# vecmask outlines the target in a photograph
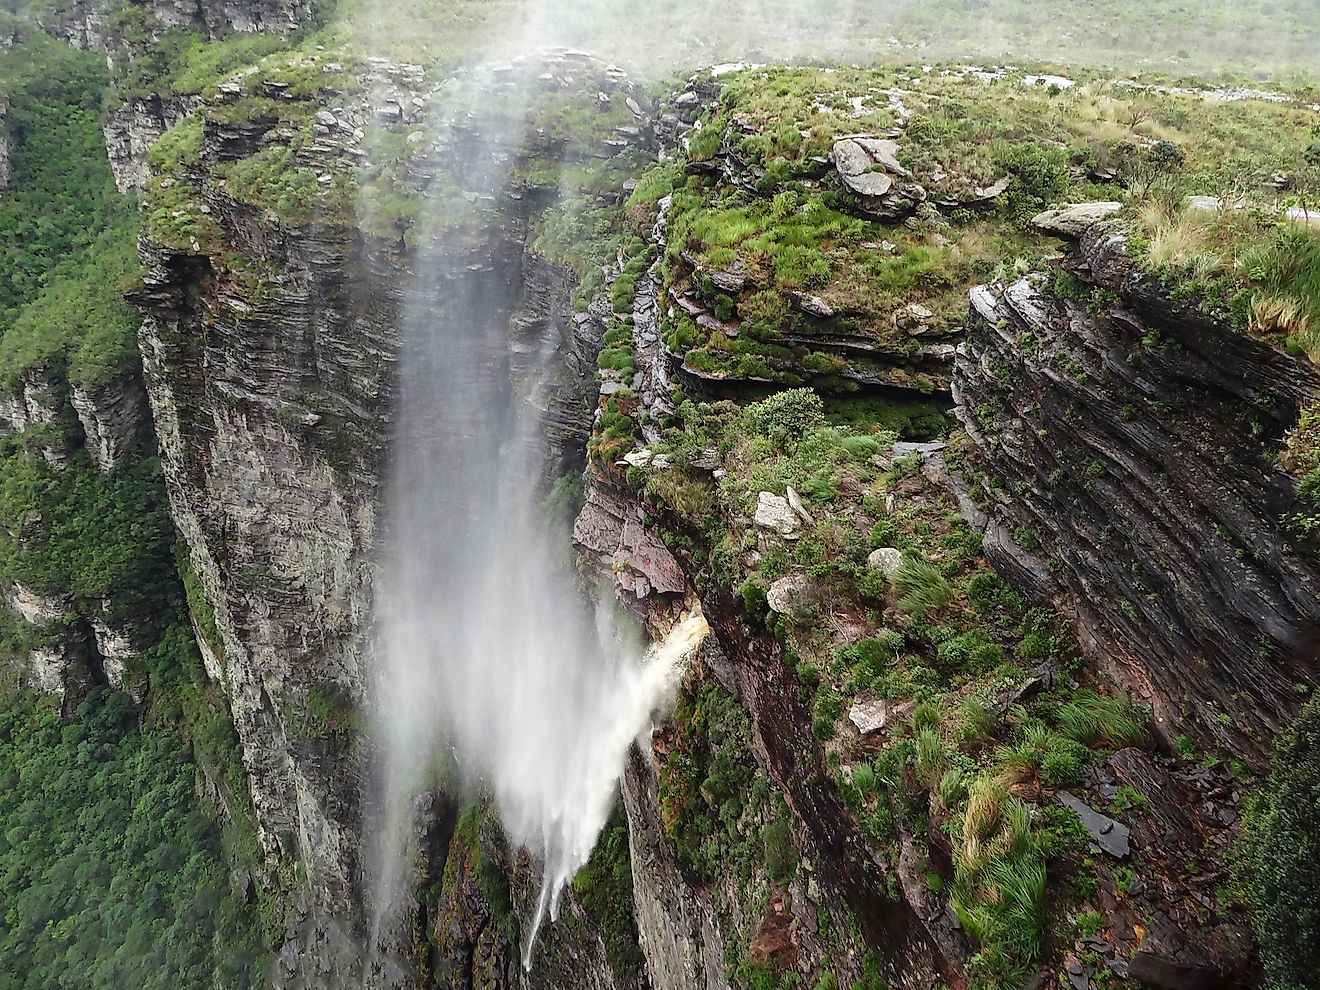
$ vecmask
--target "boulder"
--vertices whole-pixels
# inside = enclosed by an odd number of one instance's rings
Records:
[[[903,558],[901,551],[895,548],[880,548],[875,550],[869,555],[867,563],[870,569],[881,573],[891,581],[902,564]]]
[[[908,335],[919,336],[929,331],[930,325],[936,318],[935,313],[927,307],[918,303],[912,303],[897,312],[894,316],[894,324],[896,329]]]
[[[1122,204],[1117,202],[1096,202],[1071,205],[1057,209],[1049,210],[1035,216],[1032,221],[1033,225],[1041,231],[1072,240],[1079,239],[1085,231],[1095,224],[1122,210]]]
[[[801,522],[786,498],[769,492],[761,492],[758,496],[758,501],[753,524],[759,529],[775,532],[784,537],[789,538],[796,536],[800,529]]]
[[[854,141],[870,158],[874,163],[882,167],[891,174],[903,177],[910,177],[911,173],[897,161],[898,143],[892,140],[858,137]]]
[[[792,486],[786,486],[786,499],[790,507],[797,516],[806,526],[815,526],[815,519],[806,508],[798,494]]]
[[[775,581],[770,587],[767,593],[767,601],[771,610],[777,614],[790,615],[797,606],[812,599],[812,585],[807,575],[798,573],[787,575]]]
[[[789,296],[790,302],[803,313],[823,319],[827,319],[836,315],[834,308],[818,296],[799,292],[791,292]]]
[[[912,702],[895,703],[864,693],[857,698],[849,712],[849,719],[862,735],[870,735],[905,719],[915,707]]]

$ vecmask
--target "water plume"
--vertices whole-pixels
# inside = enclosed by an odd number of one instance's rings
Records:
[[[452,794],[490,794],[511,847],[528,851],[542,869],[541,891],[524,929],[523,962],[529,966],[537,932],[546,917],[555,917],[562,888],[587,860],[611,810],[627,752],[675,692],[682,661],[706,632],[705,619],[693,615],[647,655],[616,628],[611,604],[594,605],[575,580],[566,531],[552,524],[544,502],[545,450],[542,411],[548,406],[558,346],[554,334],[513,339],[522,286],[522,253],[528,230],[515,179],[528,146],[546,139],[528,120],[541,74],[538,58],[468,72],[435,95],[433,172],[458,185],[423,219],[413,262],[417,279],[402,321],[396,420],[386,494],[386,549],[377,590],[378,659],[374,673],[375,817],[369,861],[371,919],[365,982],[395,983],[392,951],[412,888],[419,801],[438,785]]]

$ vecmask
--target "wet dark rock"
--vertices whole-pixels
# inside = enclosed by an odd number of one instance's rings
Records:
[[[1295,684],[1314,682],[1320,660],[1320,556],[1283,523],[1296,504],[1295,485],[1273,462],[1274,446],[1305,404],[1320,400],[1320,371],[1170,297],[1168,290],[1137,275],[1119,235],[1100,222],[1084,228],[1071,262],[1078,275],[1116,293],[1119,304],[1094,307],[1054,298],[1032,279],[974,290],[970,335],[957,356],[954,395],[974,452],[969,465],[979,477],[963,479],[963,512],[983,531],[990,558],[1036,597],[1062,606],[1077,619],[1080,642],[1104,672],[1155,709],[1157,730],[1167,741],[1184,731],[1258,763],[1300,706]],[[1068,230],[1083,222],[1065,211],[1048,223]],[[1041,550],[1024,551],[1011,534],[1028,532]],[[1151,346],[1152,336],[1174,346]]]
[[[1115,820],[1097,812],[1078,797],[1066,791],[1060,791],[1057,796],[1060,802],[1075,812],[1090,835],[1092,841],[1097,848],[1107,854],[1121,859],[1126,857],[1130,850],[1128,828]]]

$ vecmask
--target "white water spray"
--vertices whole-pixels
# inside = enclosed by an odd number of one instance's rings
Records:
[[[411,887],[418,798],[438,785],[490,791],[511,846],[527,850],[542,866],[542,889],[524,930],[523,963],[529,967],[537,933],[546,916],[554,919],[563,887],[587,860],[609,815],[630,746],[649,728],[654,711],[672,698],[685,659],[708,631],[703,618],[693,615],[643,658],[640,646],[622,646],[608,623],[595,616],[574,580],[564,535],[549,525],[538,484],[543,472],[541,408],[555,356],[553,341],[509,340],[522,282],[522,244],[510,198],[512,173],[537,131],[527,120],[541,77],[539,60],[521,60],[521,53],[557,43],[612,52],[642,47],[665,34],[640,31],[627,5],[596,0],[570,6],[535,0],[524,9],[520,28],[505,32],[473,62],[486,65],[513,56],[513,66],[474,73],[435,94],[433,170],[459,187],[423,221],[415,263],[417,280],[402,326],[398,410],[386,499],[388,552],[378,590],[379,663],[376,672],[377,828],[370,862],[372,913],[368,967],[384,967]],[[745,18],[720,25],[737,47],[756,14],[748,3]],[[461,780],[437,780],[436,766],[444,761],[457,766]],[[700,16],[699,5],[687,2],[664,10]],[[454,223],[453,206],[467,213]]]
[[[683,660],[707,631],[703,618],[691,617],[643,660],[640,644],[621,644],[605,606],[594,612],[573,577],[566,533],[555,530],[544,507],[542,419],[555,340],[510,339],[523,279],[521,221],[510,197],[510,176],[529,137],[527,114],[540,63],[475,75],[443,94],[435,165],[458,182],[468,214],[434,219],[417,256],[419,283],[403,323],[399,408],[387,497],[388,552],[378,592],[379,655],[375,705],[379,761],[369,965],[383,967],[411,886],[417,798],[437,786],[490,791],[511,846],[527,850],[542,866],[542,890],[525,930],[524,965],[530,965],[536,934],[545,917],[555,918],[561,889],[586,862],[608,817],[628,749],[650,726],[653,713],[674,695]],[[462,779],[437,781],[436,764],[452,758]]]

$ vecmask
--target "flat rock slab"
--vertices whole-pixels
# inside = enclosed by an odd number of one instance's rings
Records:
[[[855,702],[849,712],[849,719],[863,736],[880,731],[888,726],[906,718],[914,708],[914,704],[910,702],[895,703],[863,693]]]
[[[1073,205],[1043,212],[1032,219],[1032,223],[1036,228],[1051,234],[1073,240],[1079,239],[1085,231],[1095,224],[1122,210],[1122,204],[1117,202],[1093,202]]]
[[[1125,858],[1130,850],[1129,829],[1115,820],[1096,811],[1075,795],[1061,790],[1058,794],[1059,801],[1076,812],[1097,846],[1104,852],[1117,858]]]
[[[846,139],[836,142],[832,149],[837,172],[845,185],[859,195],[870,197],[883,197],[893,189],[894,182],[888,173],[890,162],[900,175],[908,175],[893,157],[898,145],[889,141],[878,142],[865,139]],[[884,155],[879,155],[866,145],[879,146]],[[878,166],[883,170],[871,171]]]

